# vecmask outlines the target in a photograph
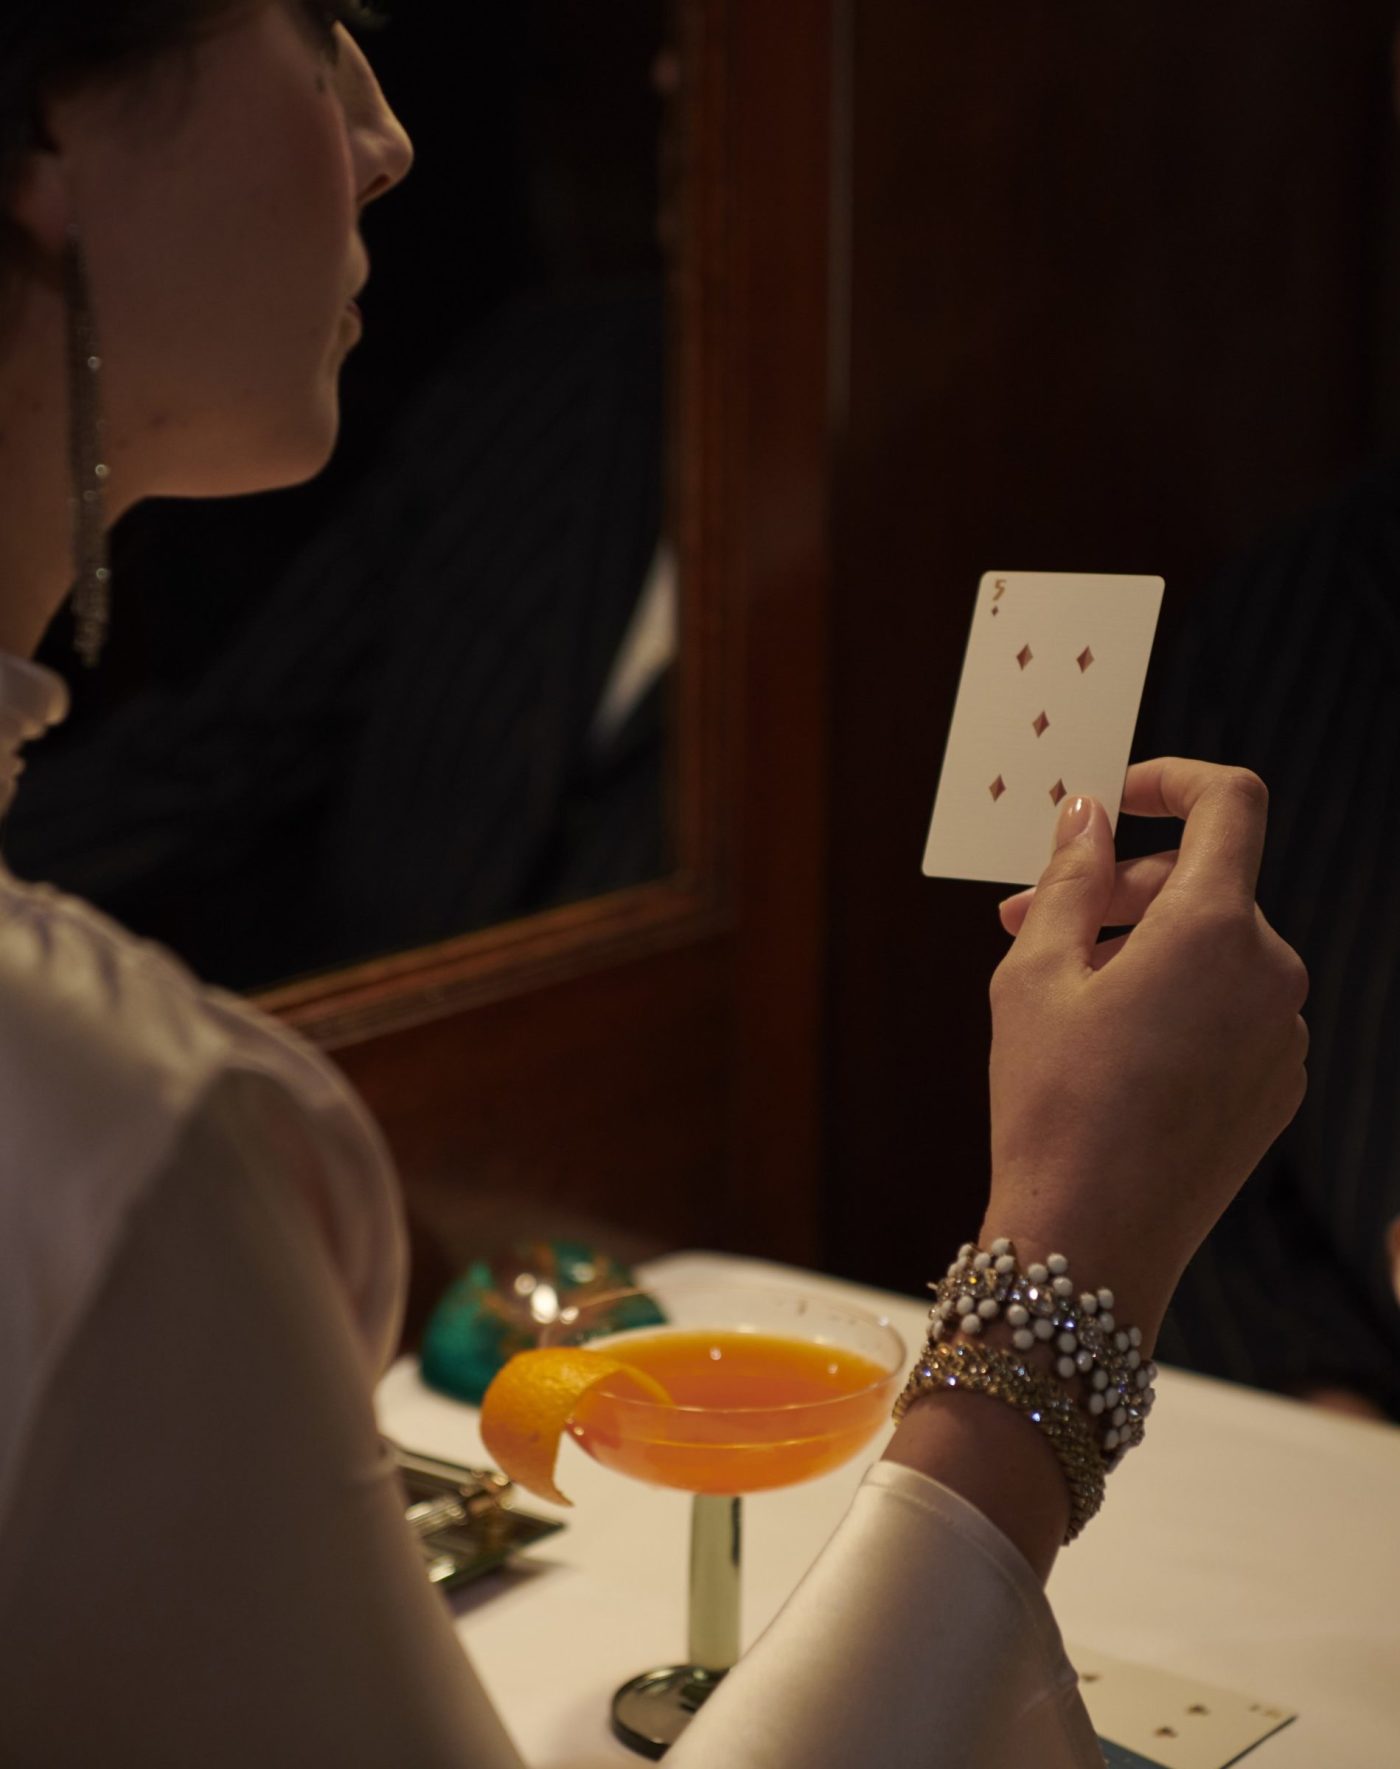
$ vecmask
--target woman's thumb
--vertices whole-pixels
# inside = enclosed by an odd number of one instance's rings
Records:
[[[1017,947],[1078,953],[1087,961],[1103,926],[1113,893],[1116,861],[1111,829],[1103,806],[1092,797],[1077,797],[1063,802],[1056,828],[1054,853],[1041,877],[1016,942]]]

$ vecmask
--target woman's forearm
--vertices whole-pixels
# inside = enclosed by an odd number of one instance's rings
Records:
[[[912,1403],[884,1454],[886,1458],[934,1478],[974,1504],[1019,1549],[1043,1584],[1047,1579],[1070,1518],[1068,1490],[1055,1453],[1037,1426],[1000,1399],[964,1391],[925,1394]]]

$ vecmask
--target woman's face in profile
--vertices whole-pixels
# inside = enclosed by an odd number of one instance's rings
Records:
[[[399,182],[411,166],[413,149],[355,40],[338,24],[329,33],[309,0],[264,0],[243,10],[193,56],[188,85],[178,56],[134,112],[127,94],[89,101],[69,176],[85,246],[103,352],[114,492],[124,480],[138,495],[230,495],[299,483],[321,471],[333,449],[339,422],[338,375],[359,328],[345,306],[365,282],[369,261],[358,229],[361,208]]]

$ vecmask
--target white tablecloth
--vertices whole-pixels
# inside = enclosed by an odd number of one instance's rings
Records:
[[[1075,1643],[1193,1676],[1299,1710],[1300,1717],[1249,1755],[1250,1769],[1389,1769],[1400,1763],[1400,1428],[1349,1418],[1173,1369],[1164,1369],[1146,1441],[1111,1479],[1103,1512],[1058,1560],[1048,1590],[1072,1656]],[[535,1769],[603,1769],[641,1761],[612,1739],[607,1720],[610,1691],[637,1671],[684,1657],[689,1499],[610,1474],[566,1441],[560,1456],[559,1482],[576,1504],[566,1513],[526,1497],[525,1508],[567,1518],[568,1528],[453,1599],[459,1632],[527,1762]],[[749,1642],[772,1618],[834,1528],[883,1439],[849,1466],[804,1486],[745,1499],[744,1641]],[[485,1462],[473,1409],[427,1390],[410,1358],[389,1370],[378,1393],[381,1428],[404,1445],[476,1465]],[[693,1252],[662,1259],[639,1274],[687,1271],[819,1288],[889,1315],[912,1353],[923,1343],[925,1303],[757,1261]]]

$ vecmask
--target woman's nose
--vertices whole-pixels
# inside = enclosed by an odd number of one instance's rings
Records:
[[[393,189],[407,176],[413,165],[415,152],[411,138],[397,116],[386,103],[381,102],[378,115],[370,130],[373,146],[366,159],[373,175],[367,187],[362,190],[360,200],[362,206],[369,204]]]
[[[416,153],[408,132],[387,99],[373,69],[357,43],[343,50],[341,61],[344,83],[341,89],[361,175],[360,203],[362,208],[395,188],[410,173]]]

